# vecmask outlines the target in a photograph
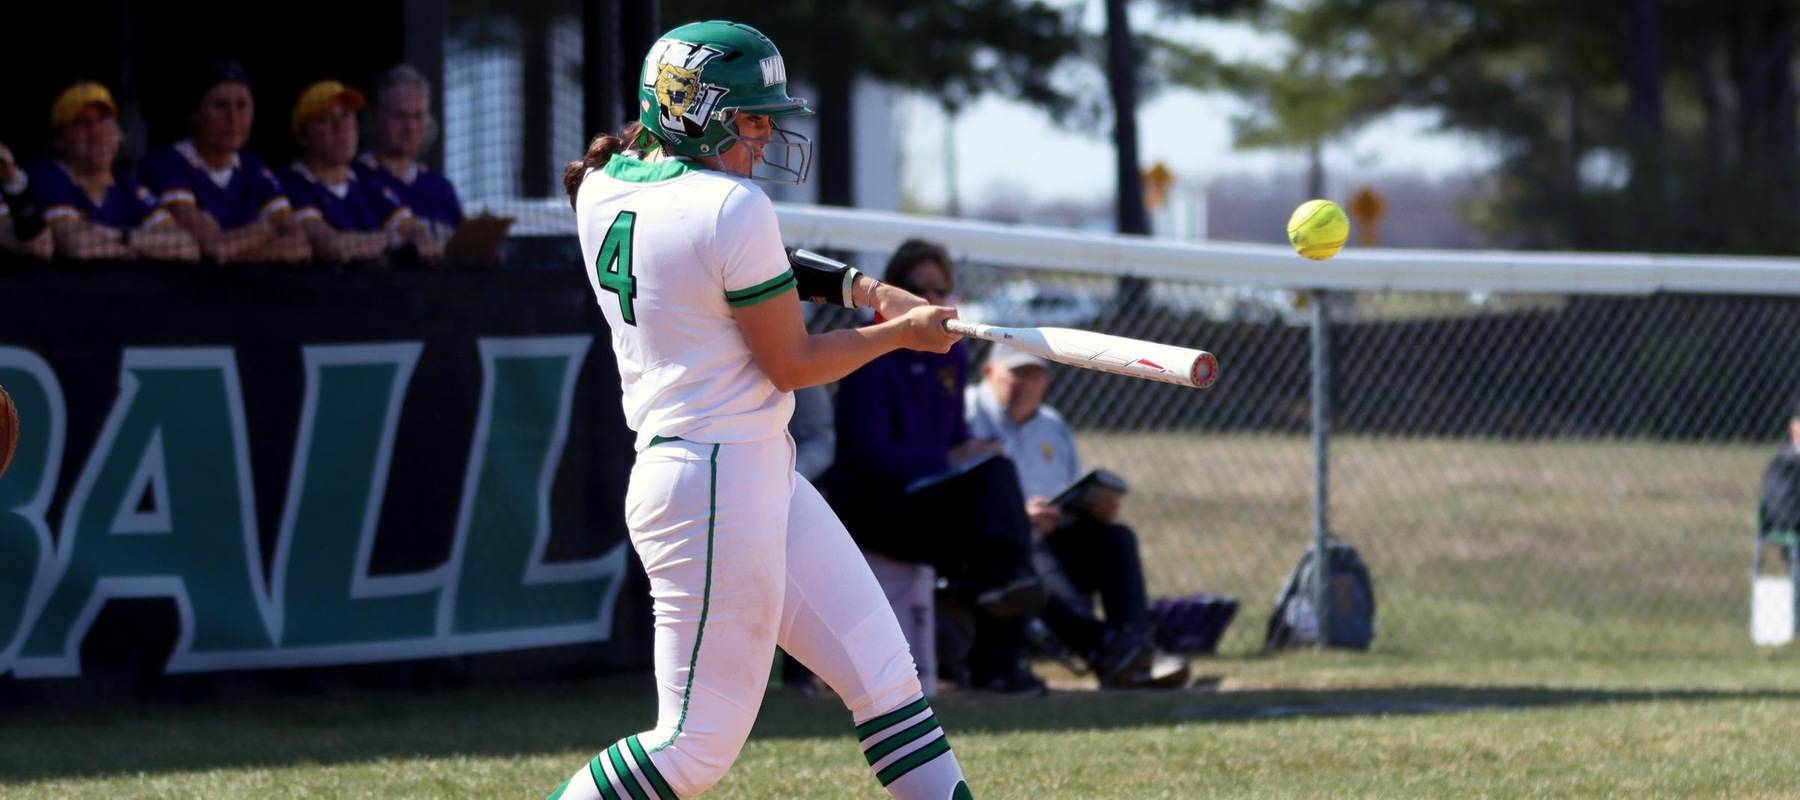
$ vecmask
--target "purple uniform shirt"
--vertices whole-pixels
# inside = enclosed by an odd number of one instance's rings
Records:
[[[882,355],[841,380],[836,399],[838,446],[834,480],[841,480],[844,492],[897,495],[913,479],[948,469],[950,448],[970,438],[964,412],[964,393],[970,368],[965,343],[959,342],[945,355],[901,349]]]
[[[334,229],[341,231],[375,231],[396,228],[412,216],[412,212],[402,204],[392,191],[380,186],[373,181],[361,179],[354,169],[343,186],[333,187],[318,180],[302,162],[296,162],[280,173],[279,178],[298,220],[318,216]]]
[[[213,216],[223,230],[228,231],[246,226],[257,220],[290,208],[290,203],[273,172],[250,152],[241,150],[234,154],[234,165],[217,174],[210,172],[190,141],[186,140],[151,152],[144,158],[139,171],[142,182],[155,196],[159,205],[165,207],[182,204],[195,205]]]
[[[97,204],[78,184],[62,162],[52,159],[45,159],[26,167],[32,187],[48,221],[67,219],[85,221],[117,229],[148,229],[156,227],[170,220],[168,213],[159,209],[155,197],[129,173],[118,169],[114,169],[114,183],[108,187],[101,202]]]
[[[392,191],[400,204],[410,209],[413,215],[431,222],[446,235],[462,222],[465,216],[455,188],[447,178],[423,165],[418,164],[410,183],[378,166],[371,154],[363,154],[352,165],[362,178]]]

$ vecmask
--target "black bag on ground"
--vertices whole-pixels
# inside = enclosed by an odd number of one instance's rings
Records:
[[[1189,655],[1203,655],[1215,653],[1221,638],[1238,611],[1239,602],[1235,597],[1205,593],[1186,596],[1156,599],[1152,605],[1153,636],[1158,646],[1167,652]]]
[[[1374,637],[1376,622],[1376,604],[1371,575],[1356,549],[1347,542],[1334,536],[1328,536],[1326,541],[1330,616],[1327,646],[1363,650],[1368,649]],[[1319,626],[1314,602],[1312,561],[1315,548],[1309,547],[1298,560],[1278,596],[1267,626],[1264,651],[1295,647],[1309,647],[1319,644]]]

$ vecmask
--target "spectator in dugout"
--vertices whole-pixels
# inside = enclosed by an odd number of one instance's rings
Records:
[[[316,260],[335,263],[404,261],[434,263],[441,259],[442,247],[429,230],[398,197],[395,192],[372,179],[362,178],[350,167],[356,156],[358,140],[357,113],[367,105],[363,94],[335,80],[321,80],[309,86],[297,100],[290,117],[290,129],[300,147],[301,157],[279,173],[281,184],[292,205],[296,222],[306,234]]]
[[[1150,606],[1137,535],[1119,521],[1124,486],[1097,487],[1067,506],[1053,505],[1053,498],[1084,475],[1073,431],[1057,410],[1042,401],[1051,382],[1051,362],[1018,348],[995,344],[982,368],[982,382],[967,389],[966,406],[971,435],[998,440],[1018,472],[1035,538],[1033,558],[1050,594],[1041,618],[1060,643],[1077,652],[1105,688],[1176,688],[1186,685],[1190,671],[1185,659],[1160,651],[1153,642]],[[1096,598],[1105,617],[1093,613]]]
[[[1787,436],[1765,467],[1760,504],[1760,522],[1763,529],[1760,533],[1775,531],[1800,532],[1800,397],[1796,397],[1791,406],[1787,423]]]
[[[53,102],[50,115],[51,155],[27,167],[58,255],[72,259],[150,259],[176,261],[197,261],[201,253],[196,242],[131,174],[117,165],[122,138],[117,106],[110,91],[101,83],[81,80],[64,89]]]
[[[950,597],[973,609],[973,639],[959,665],[956,646],[944,647],[940,673],[974,689],[1010,696],[1040,696],[1048,687],[1031,672],[1025,621],[1044,607],[1044,587],[1031,561],[1030,529],[1017,474],[996,440],[972,437],[964,416],[964,393],[970,368],[966,342],[958,342],[945,354],[900,350],[879,357],[840,380],[835,409],[838,447],[827,496],[861,549],[901,561],[930,564],[951,583]],[[904,242],[890,258],[884,273],[885,281],[936,304],[946,304],[953,291],[950,255],[942,245],[917,239]]]
[[[0,251],[16,253],[47,259],[53,254],[53,244],[51,236],[43,223],[41,208],[32,193],[28,173],[18,167],[9,148],[0,142]]]
[[[414,215],[427,224],[440,245],[446,243],[465,215],[456,190],[447,177],[431,169],[419,157],[433,143],[438,128],[431,111],[431,83],[419,70],[402,63],[381,73],[375,81],[368,123],[370,149],[359,156],[354,165],[360,175],[392,190]]]
[[[290,203],[271,169],[246,148],[254,118],[254,102],[248,73],[236,62],[220,61],[204,67],[191,88],[193,101],[187,121],[190,137],[151,152],[142,161],[138,176],[159,202],[198,243],[203,259],[219,264],[268,261],[302,262],[311,259],[311,246],[293,218]]]

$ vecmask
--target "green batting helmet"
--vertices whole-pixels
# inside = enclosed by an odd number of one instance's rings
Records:
[[[718,20],[686,24],[669,31],[653,44],[645,60],[640,83],[640,123],[673,154],[693,158],[715,157],[742,142],[734,123],[735,113],[743,112],[777,117],[812,114],[805,100],[788,96],[786,64],[772,41],[751,26]],[[794,183],[804,182],[810,163],[812,142],[804,136],[775,126],[775,136],[761,141],[766,165],[786,173],[785,179],[754,174],[748,177]]]

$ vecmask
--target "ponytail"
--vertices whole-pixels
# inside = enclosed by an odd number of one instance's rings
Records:
[[[588,171],[603,168],[614,155],[623,150],[629,149],[644,133],[641,123],[633,121],[616,134],[604,134],[595,138],[590,144],[583,158],[568,163],[564,168],[563,183],[572,208],[574,207],[577,193]]]

